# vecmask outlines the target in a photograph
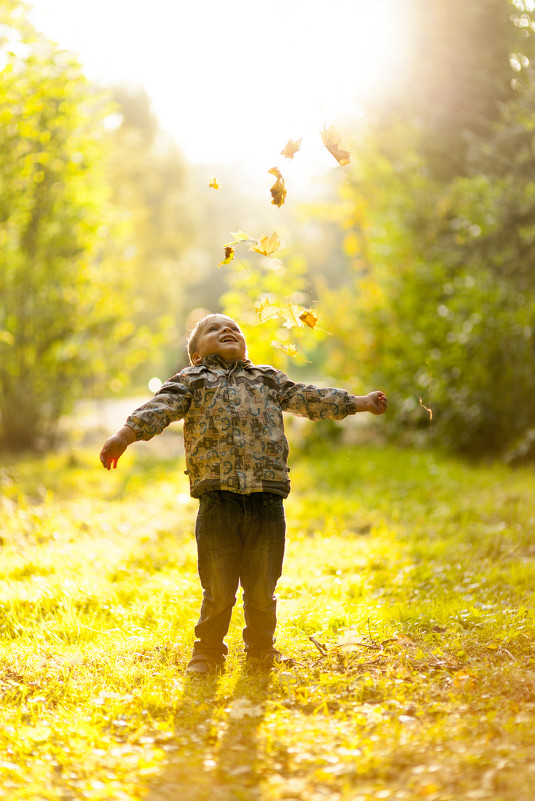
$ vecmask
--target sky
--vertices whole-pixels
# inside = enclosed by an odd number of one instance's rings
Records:
[[[38,29],[61,46],[77,53],[87,75],[105,84],[126,83],[146,88],[162,127],[173,136],[188,160],[205,164],[272,162],[289,139],[303,138],[302,158],[330,166],[332,158],[322,146],[319,132],[325,123],[344,125],[362,115],[366,97],[384,89],[402,54],[402,21],[396,15],[396,0],[166,0],[91,0],[91,4],[70,0],[33,0],[30,17]]]

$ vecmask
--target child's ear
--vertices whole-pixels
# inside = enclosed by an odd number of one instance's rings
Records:
[[[202,358],[198,352],[196,352],[191,356],[191,360],[194,366],[195,365],[199,364],[202,360]]]

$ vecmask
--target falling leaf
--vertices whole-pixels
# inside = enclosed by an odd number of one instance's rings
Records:
[[[270,190],[272,197],[272,204],[279,207],[284,204],[287,192],[282,175],[277,167],[272,167],[267,173],[276,176],[276,180]]]
[[[290,303],[280,307],[280,314],[285,318],[284,327],[290,328],[295,327],[303,327],[303,323],[300,318],[300,307],[290,302]]]
[[[233,239],[233,243],[235,243],[243,241],[256,241],[246,233],[242,231],[237,231],[239,232],[231,232],[232,237]]]
[[[299,355],[299,352],[295,345],[291,344],[286,345],[281,343],[277,341],[273,341],[270,343],[272,347],[279,349],[285,353],[289,356],[293,358]]]
[[[429,408],[425,406],[423,402],[421,396],[419,399],[420,406],[424,409],[429,413],[429,419],[431,422],[433,418],[433,414],[432,409]]]
[[[273,232],[271,236],[264,236],[255,244],[250,245],[250,250],[265,256],[270,256],[280,248],[280,241],[278,240],[276,232]]]
[[[299,318],[303,323],[311,328],[316,327],[318,321],[318,317],[315,312],[309,309],[305,309],[299,316]]]
[[[344,166],[350,163],[350,152],[341,147],[341,136],[337,129],[333,126],[324,126],[324,128],[321,132],[322,139],[324,145],[334,157],[340,165]]]
[[[271,304],[267,298],[262,298],[262,299],[254,303],[254,307],[260,319],[260,322],[264,322],[275,317],[279,316],[279,307]]]
[[[219,189],[219,185],[214,176],[209,182],[209,188],[218,189]]]
[[[228,264],[234,259],[234,248],[230,245],[226,245],[224,249],[225,254],[225,258],[218,264],[218,268],[223,265]]]
[[[282,155],[289,159],[293,159],[295,153],[299,151],[301,147],[302,139],[301,138],[297,140],[290,139],[284,148],[281,152],[281,156]]]

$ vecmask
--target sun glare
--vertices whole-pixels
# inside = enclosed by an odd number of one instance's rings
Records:
[[[289,138],[316,136],[326,121],[352,120],[362,114],[367,98],[383,90],[400,54],[400,23],[393,0],[331,0],[328,6],[308,0],[227,0],[200,0],[194,3],[177,0],[153,0],[150,6],[118,0],[94,0],[83,14],[80,5],[68,0],[34,0],[33,21],[42,31],[66,48],[76,51],[90,76],[109,83],[121,81],[145,86],[153,101],[153,106],[164,128],[172,133],[189,160],[208,163],[264,160],[277,154]]]

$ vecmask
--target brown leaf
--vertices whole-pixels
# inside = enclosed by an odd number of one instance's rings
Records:
[[[296,140],[290,139],[284,148],[281,152],[281,156],[282,155],[289,159],[293,159],[295,153],[299,151],[301,147],[302,139],[302,138]]]
[[[311,309],[306,309],[299,315],[299,319],[304,323],[311,328],[313,328],[317,325],[318,317]]]
[[[284,181],[279,169],[276,166],[267,171],[276,177],[276,180],[270,190],[272,197],[272,204],[279,207],[284,204],[287,192]]]
[[[322,139],[324,145],[334,157],[340,165],[344,166],[350,163],[350,152],[341,147],[341,136],[338,130],[333,126],[324,126],[324,128],[321,132]]]
[[[234,249],[231,245],[226,245],[224,249],[225,254],[225,258],[218,264],[218,268],[223,265],[228,264],[234,259]]]

